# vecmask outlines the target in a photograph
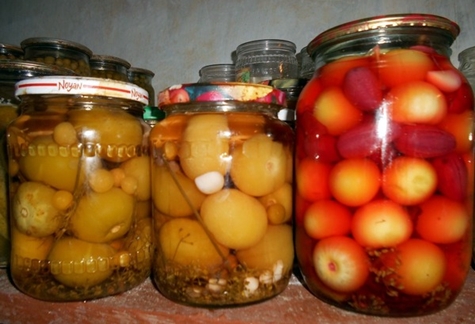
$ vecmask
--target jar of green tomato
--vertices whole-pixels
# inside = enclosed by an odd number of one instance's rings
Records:
[[[142,119],[143,107],[147,104],[146,91],[130,83],[93,78],[44,76],[20,81],[16,85],[16,96],[21,99],[20,107],[21,115],[7,127],[10,187],[11,275],[14,283],[20,291],[38,299],[52,301],[88,300],[108,296],[129,290],[144,281],[151,272],[151,205],[149,159],[147,141],[150,128]]]

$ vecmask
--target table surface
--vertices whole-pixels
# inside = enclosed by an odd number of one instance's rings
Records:
[[[11,323],[105,323],[109,324],[120,323],[128,324],[141,323],[223,323],[227,324],[254,323],[317,323],[321,324],[332,323],[381,323],[382,317],[369,316],[348,312],[327,304],[314,297],[293,275],[286,290],[271,300],[252,305],[233,308],[208,309],[184,306],[170,301],[161,295],[149,279],[130,291],[114,296],[86,302],[47,302],[38,300],[25,295],[16,289],[11,283],[6,270],[0,269],[0,323],[6,324]],[[475,323],[475,272],[471,269],[463,290],[453,304],[446,309],[432,315],[406,318],[384,318],[384,323],[438,324],[463,323]]]

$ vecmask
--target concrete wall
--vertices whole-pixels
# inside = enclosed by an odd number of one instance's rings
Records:
[[[153,82],[156,92],[170,85],[198,81],[198,70],[206,64],[231,63],[231,54],[239,44],[252,40],[266,38],[278,38],[290,40],[296,43],[298,51],[309,43],[315,36],[329,28],[353,20],[375,15],[409,12],[431,13],[444,16],[458,23],[462,31],[452,47],[453,51],[452,62],[458,66],[457,54],[462,50],[475,45],[475,0],[322,0],[129,0],[2,0],[0,7],[0,42],[18,44],[24,39],[37,36],[62,38],[78,42],[87,46],[96,54],[113,55],[128,60],[132,65],[149,69],[156,73]]]

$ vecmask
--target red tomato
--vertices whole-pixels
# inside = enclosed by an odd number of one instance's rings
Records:
[[[321,240],[317,243],[313,252],[313,262],[317,275],[324,284],[330,288],[338,292],[349,292],[356,291],[364,285],[369,274],[369,259],[365,252],[365,250],[352,239],[345,236],[333,236]]]
[[[362,111],[355,107],[345,96],[339,87],[332,86],[332,87],[325,88],[317,99],[315,103],[313,112],[316,119],[325,126],[330,135],[340,135],[358,124],[362,120],[363,116]]]
[[[330,164],[307,158],[297,162],[296,176],[297,193],[306,200],[311,201],[315,201],[321,199],[327,199],[331,197],[330,190],[328,183],[329,174],[332,167]]]
[[[388,111],[393,121],[408,124],[427,124],[434,125],[439,123],[443,120],[447,113],[447,105],[446,100],[442,92],[433,85],[427,82],[421,81],[414,81],[405,83],[393,88],[387,95]]]
[[[345,235],[349,233],[351,224],[352,214],[350,210],[346,207],[333,200],[320,200],[313,203],[307,210],[304,217],[304,224],[303,224],[307,234],[314,239],[320,239],[331,236],[341,235]]]
[[[406,209],[391,200],[379,199],[368,203],[357,209],[354,215],[351,226],[351,231],[354,238],[359,244],[365,247],[376,248],[390,247],[398,245],[407,240],[412,235],[413,225],[411,219]]]
[[[433,243],[420,239],[409,239],[397,247],[395,252],[386,254],[383,261],[388,268],[395,271],[394,275],[390,275],[384,280],[389,280],[394,286],[398,288],[403,292],[410,295],[424,295],[436,289],[442,282],[447,267],[445,255],[441,249]]]
[[[362,158],[360,159],[349,159],[338,162],[331,171],[329,178],[330,190],[334,198],[343,204],[349,206],[359,206],[368,202],[374,198],[380,187],[381,173],[376,163],[369,159]]]
[[[462,239],[462,238],[470,227],[470,219],[471,215],[469,215],[463,204],[442,196],[437,195],[431,197],[420,205],[421,211],[416,224],[416,232],[424,239],[434,243],[447,244],[454,243]]]
[[[382,189],[385,196],[402,205],[415,205],[421,203],[433,194],[437,185],[437,177],[435,169],[429,162],[424,159],[401,156],[393,160],[386,168],[383,172],[382,179]]]
[[[380,55],[378,63],[380,77],[383,83],[389,87],[393,87],[414,81],[420,81],[425,80],[427,72],[435,69],[434,64],[429,55],[421,51],[412,49],[396,49]]]

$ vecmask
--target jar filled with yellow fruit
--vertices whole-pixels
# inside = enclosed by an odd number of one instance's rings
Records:
[[[19,100],[15,96],[15,83],[21,80],[37,76],[48,75],[71,75],[73,71],[55,66],[50,66],[44,63],[32,62],[16,59],[0,60],[0,267],[7,267],[10,257],[10,240],[8,220],[8,182],[7,165],[6,142],[5,132],[8,124],[17,117]],[[0,53],[2,47],[0,43]]]
[[[151,213],[150,162],[147,145],[149,126],[141,119],[143,108],[147,103],[145,90],[130,83],[93,78],[44,76],[21,81],[16,84],[16,96],[20,98],[21,115],[7,127],[10,189],[11,273],[14,283],[20,291],[38,299],[52,301],[67,301],[95,299],[119,293],[135,287],[151,274]]]
[[[292,167],[293,133],[291,127],[276,117],[286,98],[282,91],[266,85],[238,83],[195,83],[169,87],[159,94],[159,105],[168,115],[152,129],[150,136],[154,243],[157,249],[153,259],[153,279],[162,294],[173,301],[187,305],[207,307],[222,307],[254,303],[274,297],[285,289],[292,273],[293,247],[291,220],[292,212]]]

